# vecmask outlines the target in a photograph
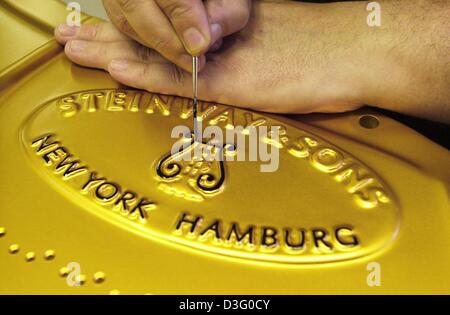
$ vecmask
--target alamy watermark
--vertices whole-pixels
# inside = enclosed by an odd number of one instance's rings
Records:
[[[371,27],[377,27],[381,26],[381,7],[380,3],[376,2],[369,2],[366,7],[366,10],[370,12],[367,17],[366,22],[367,20],[367,25]]]
[[[71,287],[79,286],[82,284],[81,271],[81,267],[79,263],[75,262],[70,262],[66,267],[68,271],[67,277],[66,280],[67,285]]]
[[[279,143],[279,126],[259,126],[234,126],[229,128],[225,128],[225,134],[219,126],[207,126],[204,130],[199,120],[197,129],[200,134],[194,136],[189,127],[182,125],[175,126],[172,130],[171,137],[178,140],[174,143],[171,150],[171,154],[175,161],[185,161],[200,160],[209,162],[214,161],[261,161],[260,172],[273,172],[279,169],[279,151],[280,147]],[[193,154],[179,154],[190,149]]]
[[[371,262],[367,264],[366,268],[369,272],[366,278],[366,282],[369,287],[372,287],[381,286],[381,267],[380,263],[376,262]]]
[[[72,27],[74,26],[78,26],[78,28],[81,24],[81,5],[77,2],[71,2],[67,4],[67,10],[71,12],[67,15],[66,22],[67,25]]]

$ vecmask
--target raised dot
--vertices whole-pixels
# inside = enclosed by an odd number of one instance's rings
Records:
[[[116,289],[112,290],[108,293],[111,295],[120,295],[120,291]]]
[[[94,282],[97,283],[101,283],[105,281],[105,273],[100,271],[98,272],[96,272],[93,277],[94,278]]]
[[[75,276],[75,281],[79,283],[81,285],[83,285],[86,281],[86,276],[82,274]]]
[[[65,277],[70,273],[70,269],[66,267],[61,267],[63,268],[60,268],[59,272],[60,276]]]
[[[15,254],[18,253],[20,248],[18,244],[12,244],[11,246],[10,244],[9,251],[11,254]]]
[[[6,233],[6,229],[4,227],[0,227],[0,237],[3,237]]]
[[[33,252],[27,252],[25,256],[26,261],[29,262],[34,261],[35,259],[35,253]]]
[[[55,257],[55,251],[53,250],[47,250],[46,252],[45,250],[44,257],[47,260],[53,260]]]

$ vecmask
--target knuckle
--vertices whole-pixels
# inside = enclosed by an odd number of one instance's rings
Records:
[[[182,86],[184,82],[184,72],[182,69],[175,65],[173,65],[170,67],[169,76],[170,82],[176,85],[177,86]]]
[[[190,14],[191,10],[192,10],[190,5],[182,3],[183,2],[177,1],[169,1],[166,5],[165,9],[167,14],[171,17],[171,18],[176,19],[186,18]]]
[[[163,38],[159,37],[153,39],[151,44],[152,48],[156,50],[161,53],[167,51],[170,46],[170,40],[166,38]]]
[[[140,2],[139,0],[116,0],[118,4],[124,12],[133,12],[139,8]]]
[[[150,49],[147,47],[143,45],[138,45],[136,49],[136,52],[138,59],[139,60],[144,63],[147,63],[151,61],[154,55],[154,52]]]
[[[135,36],[136,35],[134,30],[132,26],[129,23],[127,19],[123,16],[121,16],[114,20],[114,23],[120,32],[131,37]]]
[[[135,87],[143,89],[150,89],[150,88],[147,83],[149,76],[150,78],[150,74],[149,67],[146,65],[142,65],[144,66],[139,67],[138,78],[136,81]]]
[[[101,24],[93,24],[91,25],[86,25],[85,31],[88,38],[96,40],[100,38],[101,36],[102,28]]]
[[[96,61],[104,60],[105,59],[110,59],[108,58],[109,52],[109,50],[106,44],[102,44],[101,46],[100,44],[96,51],[95,56],[96,57],[94,57]]]

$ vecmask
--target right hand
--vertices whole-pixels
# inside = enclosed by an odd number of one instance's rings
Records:
[[[204,54],[209,50],[216,50],[221,44],[222,38],[240,30],[247,24],[250,14],[251,0],[209,0],[205,1],[199,0],[103,0],[104,6],[113,24],[117,27],[119,31],[144,45],[157,51],[165,58],[187,71],[192,72],[192,56],[200,56],[199,70],[203,69],[205,62]]]

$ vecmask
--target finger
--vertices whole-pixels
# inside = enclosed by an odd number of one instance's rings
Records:
[[[210,47],[214,46],[218,41],[222,39],[224,35],[223,34],[222,26],[218,23],[212,23],[214,24],[210,25],[211,35],[211,43]],[[210,49],[211,51],[211,48]]]
[[[210,45],[211,37],[209,24],[206,10],[202,0],[156,0],[157,3],[163,11],[170,21],[176,32],[183,43],[186,49],[191,55],[196,56],[204,54]]]
[[[156,50],[167,59],[178,65],[188,71],[191,70],[192,59],[186,51],[183,45],[169,21],[165,15],[154,1],[144,0],[116,0],[130,26],[134,29],[141,43]]]
[[[77,33],[80,27],[76,26],[70,26],[66,24],[62,24],[60,25],[54,29],[54,35],[56,39],[59,43],[64,45],[68,41],[73,37],[76,36]]]
[[[191,74],[181,69],[170,63],[154,63],[148,64],[129,60],[117,59],[113,59],[109,65],[108,70],[113,78],[123,84],[152,92],[156,92],[164,94],[169,94],[187,97],[191,91],[190,80]]]
[[[108,70],[111,76],[118,81],[123,84],[148,91],[171,95],[175,95],[185,97],[192,97],[192,87],[191,74],[173,64],[166,61],[145,63],[136,60],[118,59],[113,59],[108,66]],[[209,91],[205,88],[204,92],[201,99],[208,100]],[[206,87],[206,81],[204,77],[199,77],[199,84]],[[201,63],[205,64],[205,59],[203,56],[200,60]]]
[[[208,0],[206,3],[206,8],[211,26],[211,29],[215,23],[216,24],[220,25],[221,33],[221,37],[227,36],[236,32],[244,28],[248,21],[250,16],[251,0],[235,0],[231,1],[213,0]]]
[[[125,16],[116,0],[103,0],[103,5],[111,21],[120,32],[130,37],[139,42],[143,43],[142,39],[140,39],[138,35],[133,28],[128,22]]]
[[[78,64],[83,66],[108,70],[108,64],[114,59],[127,59],[145,63],[165,62],[165,60],[158,54],[147,47],[138,44],[134,42],[127,41],[109,42],[88,41],[78,40],[70,40],[65,48],[65,52],[69,59]]]
[[[192,98],[192,87],[191,74],[177,67],[173,64],[168,62],[146,63],[139,62],[121,59],[113,59],[109,65],[108,70],[111,76],[119,82],[125,85],[145,90],[152,92]],[[240,88],[237,88],[239,84],[235,81],[231,80],[225,80],[221,74],[221,69],[208,67],[199,77],[199,87],[201,87],[201,100],[226,104],[236,104],[236,100],[240,100],[241,104],[252,104],[252,98],[248,98],[249,94]],[[265,101],[258,101],[263,103]]]
[[[62,24],[58,26],[55,30],[55,36],[58,42],[64,44],[70,40],[77,39],[81,40],[96,41],[108,42],[129,40],[131,39],[120,32],[115,28],[113,24],[109,23],[98,23],[94,24],[84,24],[80,26],[69,26],[66,24]]]
[[[123,84],[152,92],[185,97],[191,97],[192,89],[191,74],[179,68],[173,64],[168,62],[163,62],[145,63],[122,59],[113,59],[109,65],[108,70],[112,77],[119,82]],[[203,99],[208,100],[207,91],[203,95]],[[204,84],[204,78],[200,77],[200,84]]]

